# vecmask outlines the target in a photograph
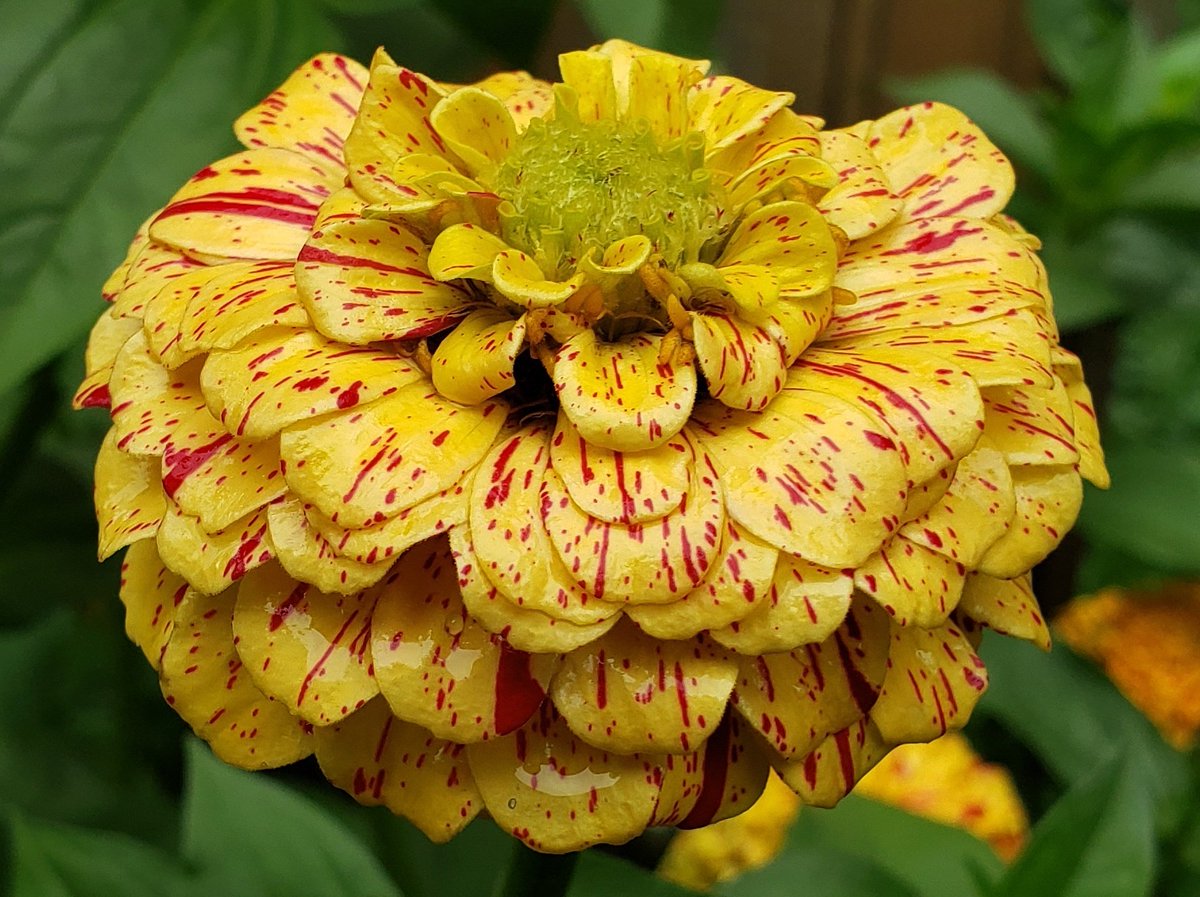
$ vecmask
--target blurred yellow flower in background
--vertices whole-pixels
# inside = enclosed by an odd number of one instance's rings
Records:
[[[794,97],[707,72],[707,65],[615,41],[561,57],[561,85],[507,72],[466,87],[439,84],[378,53],[369,70],[336,54],[315,57],[234,126],[245,149],[198,171],[142,229],[104,291],[112,304],[95,325],[77,405],[110,408],[113,424],[95,465],[102,557],[127,546],[121,590],[129,632],[158,672],[166,699],[223,760],[249,769],[284,765],[314,753],[327,778],[365,804],[384,804],[442,841],[483,812],[535,849],[558,852],[629,840],[651,825],[703,826],[751,807],[774,770],[806,803],[835,804],[893,745],[934,739],[964,724],[988,682],[977,648],[981,627],[1049,645],[1027,574],[1074,524],[1085,478],[1107,483],[1091,401],[1076,358],[1059,345],[1037,241],[1002,213],[1014,185],[1009,162],[962,113],[932,102],[838,131],[788,109]]]

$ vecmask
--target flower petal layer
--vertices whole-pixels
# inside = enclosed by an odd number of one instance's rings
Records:
[[[929,629],[943,624],[958,604],[965,583],[966,571],[965,565],[898,534],[855,571],[855,585],[872,598],[901,626],[914,625]]]
[[[231,349],[248,336],[266,327],[307,328],[311,321],[296,293],[294,264],[290,261],[248,262],[223,265],[200,289],[187,307],[180,323],[180,347],[187,354],[207,353],[219,349]]]
[[[308,510],[299,499],[289,498],[272,503],[267,509],[268,527],[276,558],[289,575],[324,592],[347,595],[356,593],[374,584],[386,575],[391,566],[390,554],[381,560],[361,561],[341,555],[311,521]]]
[[[1030,641],[1046,652],[1051,649],[1051,636],[1036,599],[1033,594],[1031,578],[1028,574],[1012,579],[999,579],[979,573],[974,573],[968,577],[958,609],[975,620],[1002,634]]]
[[[888,753],[891,748],[870,720],[865,718],[829,736],[806,756],[800,759],[775,764],[775,768],[783,779],[808,805],[825,808],[833,807],[854,788],[855,784]]]
[[[197,519],[184,514],[168,502],[167,512],[157,533],[157,545],[160,556],[170,568],[184,577],[194,589],[205,594],[219,593],[238,581],[249,571],[274,558],[274,548],[268,529],[266,509],[258,509],[217,532],[206,532]]]
[[[123,547],[154,536],[166,512],[166,502],[158,472],[159,465],[157,459],[132,455],[118,449],[115,428],[109,430],[101,444],[96,460],[94,500],[98,523],[98,558],[104,560]]]
[[[183,600],[188,588],[187,582],[168,568],[159,557],[153,539],[144,539],[132,544],[122,560],[120,598],[125,608],[125,630],[130,639],[141,649],[153,668],[158,671],[161,666],[163,652],[173,630],[176,606]]]
[[[473,312],[460,322],[438,346],[433,355],[431,376],[435,387],[443,396],[462,404],[477,404],[515,385],[514,363],[525,344],[526,328],[524,316],[515,320],[503,310],[485,308]]]
[[[1082,501],[1082,484],[1078,473],[1073,468],[1020,466],[1012,469],[1013,485],[1016,501],[1014,518],[1007,533],[991,546],[979,564],[979,571],[1002,578],[1011,578],[1022,574],[1044,559],[1060,542],[1077,518]]]
[[[817,205],[831,224],[841,229],[851,241],[858,240],[890,223],[900,211],[904,202],[891,192],[891,187],[876,158],[861,138],[845,130],[821,131],[821,156],[837,170],[838,182],[821,197]]]

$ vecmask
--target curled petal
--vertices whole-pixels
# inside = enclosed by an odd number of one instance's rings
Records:
[[[151,539],[156,533],[166,512],[166,501],[159,476],[157,459],[126,454],[117,447],[116,431],[114,427],[108,431],[101,445],[96,459],[94,500],[99,527],[98,558],[104,560],[121,548],[141,540]]]
[[[514,649],[500,637],[485,631],[471,618],[460,597],[454,561],[445,538],[438,538],[406,553],[378,589],[371,634],[375,676],[387,702],[398,717],[461,744],[507,735],[521,727],[539,709],[559,660],[557,655],[532,655]]]
[[[1051,636],[1033,592],[1031,578],[1028,574],[1009,580],[998,579],[981,573],[973,573],[968,577],[959,606],[960,612],[1002,634],[1032,642],[1044,651],[1051,649]]]
[[[815,156],[801,155],[793,155],[759,165],[733,179],[729,189],[727,202],[735,209],[740,209],[757,200],[765,201],[785,188],[801,186],[809,188],[813,192],[820,192],[838,184],[837,173],[827,162]]]
[[[491,281],[492,268],[497,256],[510,248],[504,241],[480,226],[469,223],[451,225],[437,235],[429,252],[428,265],[433,277],[440,281],[462,278],[470,278]]]
[[[1108,488],[1111,482],[1105,463],[1103,450],[1101,446],[1097,416],[1090,390],[1084,382],[1081,367],[1076,356],[1059,347],[1052,351],[1056,375],[1064,382],[1071,405],[1072,416],[1071,420],[1075,438],[1075,445],[1080,455],[1079,468],[1081,476],[1100,488]]]
[[[692,126],[706,137],[706,147],[710,153],[725,149],[760,129],[779,111],[791,105],[795,98],[792,93],[764,90],[732,76],[719,75],[703,78],[689,94],[688,103]]]
[[[211,533],[204,530],[197,519],[184,514],[168,503],[167,512],[157,534],[157,549],[164,562],[174,571],[183,576],[196,591],[206,594],[216,594],[240,580],[246,573],[274,558],[274,548],[268,529],[266,509],[260,509],[236,521],[221,531]]]
[[[601,751],[578,740],[548,702],[532,720],[512,735],[470,745],[466,748],[471,770],[490,814],[499,826],[539,851],[554,853],[573,851],[597,843],[623,843],[644,831],[654,811],[660,786],[647,759],[636,754],[623,755]]]
[[[793,297],[784,293],[782,300],[758,312],[743,312],[741,316],[764,329],[779,346],[788,367],[790,367],[823,331],[830,320],[833,310],[832,291],[813,296]]]
[[[1072,465],[1080,460],[1073,423],[1074,415],[1070,397],[1064,384],[1056,377],[1050,387],[997,386],[982,390],[987,415],[984,434],[1003,454],[1008,463],[1015,465]]]
[[[885,741],[893,744],[930,741],[950,730],[961,728],[966,722],[987,685],[987,671],[963,631],[953,623],[929,630],[913,626],[893,628],[887,675],[870,716]]]
[[[523,71],[505,71],[495,73],[478,82],[474,85],[496,96],[505,104],[519,131],[523,131],[534,118],[544,117],[553,107],[552,84],[533,77]]]
[[[504,103],[493,94],[477,87],[463,87],[441,100],[433,110],[430,121],[449,149],[464,162],[469,173],[476,177],[490,174],[509,153],[517,137],[516,125]]]
[[[417,339],[437,333],[449,327],[469,311],[466,294],[454,286],[437,282],[428,272],[425,243],[405,227],[380,219],[352,219],[333,222],[313,233],[300,252],[296,265],[296,281],[301,299],[319,331],[340,342],[358,345],[380,340]]]
[[[566,342],[556,354],[553,374],[555,386],[563,410],[587,442],[618,451],[638,451],[661,445],[676,435],[687,421],[695,401],[697,381],[692,365],[682,365],[677,368],[659,362],[661,338],[642,335],[626,338],[614,343],[599,343],[593,330],[584,330]]]
[[[666,54],[644,53],[631,57],[628,71],[628,98],[624,113],[627,118],[634,121],[646,121],[660,144],[681,138],[690,129],[688,99],[690,89],[700,80],[701,74],[695,62]]]
[[[293,262],[249,262],[224,265],[199,290],[187,306],[180,324],[180,346],[186,354],[208,353],[220,349],[231,349],[244,339],[264,328],[273,327],[305,328],[310,326],[310,319],[296,292]]]
[[[171,571],[159,558],[154,539],[144,539],[131,545],[123,560],[121,571],[120,598],[125,608],[125,630],[130,639],[140,648],[156,672],[160,669],[163,652],[174,627],[175,609],[184,598],[189,586],[184,579]]]
[[[766,786],[770,769],[765,751],[760,748],[761,743],[752,729],[737,714],[727,711],[723,722],[704,744],[697,794],[687,813],[677,823],[680,828],[699,828],[739,814],[757,802]],[[660,796],[660,805],[655,814],[661,814],[665,808]],[[667,789],[669,776],[663,775],[663,788]]]
[[[376,562],[362,562],[341,555],[311,522],[302,503],[293,497],[267,506],[268,527],[278,562],[288,574],[325,592],[343,595],[356,593],[374,584],[386,575],[391,566],[390,556]]]
[[[820,152],[820,139],[813,123],[785,109],[777,112],[755,130],[737,135],[723,147],[707,154],[705,162],[707,168],[732,177],[760,166],[799,156],[814,157]]]
[[[841,229],[851,241],[858,240],[890,223],[902,209],[903,201],[893,194],[885,174],[864,140],[845,130],[821,131],[821,156],[837,170],[838,182],[819,199],[817,205],[831,224]]]
[[[306,583],[297,582],[274,563],[251,571],[239,586],[233,617],[233,630],[240,655],[250,676],[263,693],[285,705],[291,713],[319,727],[340,721],[378,694],[379,688],[371,674],[370,640],[372,600],[362,594],[344,596],[323,593]]]
[[[310,728],[290,714],[284,705],[265,696],[252,681],[237,651],[232,624],[237,593],[231,589],[210,597],[188,588],[175,607],[175,622],[163,651],[159,682],[169,705],[211,746],[215,754],[227,763],[246,769],[274,768],[300,760],[313,752]]]
[[[189,422],[203,422],[205,418],[204,397],[200,390],[199,361],[170,372],[155,361],[149,352],[144,333],[135,333],[124,345],[115,362],[109,386],[112,404],[111,412],[116,445],[122,452],[139,455],[161,455],[175,430]]]
[[[793,650],[799,645],[825,642],[841,624],[850,606],[854,583],[850,571],[830,569],[813,564],[793,555],[780,552],[768,593],[749,615],[711,633],[716,641],[744,655],[754,656]]]
[[[433,355],[431,376],[435,387],[443,396],[462,404],[473,405],[497,395],[515,384],[514,364],[518,355],[525,346],[526,322],[523,316],[515,320],[501,309],[485,308],[473,312],[460,322],[439,345]]]
[[[609,55],[593,50],[560,53],[558,60],[563,82],[574,90],[578,97],[577,113],[583,122],[615,120],[619,112],[613,74],[613,61]]]
[[[431,390],[429,383],[414,383],[360,409],[347,410],[315,421],[291,425],[282,432],[279,445],[289,487],[335,522],[350,528],[374,525],[454,485],[483,458],[503,426],[504,408],[493,402],[469,408],[451,404]]]
[[[829,736],[804,758],[775,763],[775,768],[783,779],[808,805],[826,808],[833,807],[854,788],[855,784],[890,751],[891,745],[884,741],[877,728],[869,719],[862,719],[846,728]]]
[[[631,623],[625,621],[593,643],[566,655],[551,685],[551,696],[558,711],[579,738],[594,746],[619,754],[642,752],[687,753],[706,740],[721,721],[737,675],[737,665],[725,650],[701,639],[669,642],[645,635]]]
[[[1045,558],[1061,541],[1076,519],[1082,502],[1082,484],[1079,474],[1072,468],[1019,466],[1011,469],[1016,502],[1015,514],[1007,533],[991,546],[980,562],[979,571],[1002,579],[1021,575]]]
[[[525,308],[541,308],[559,305],[567,300],[583,285],[584,276],[579,272],[564,281],[548,280],[540,267],[528,254],[512,249],[506,249],[495,256],[490,281],[504,297]]]
[[[85,407],[109,407],[111,403],[109,383],[116,358],[125,342],[135,333],[141,330],[141,322],[136,318],[130,317],[118,318],[112,315],[112,309],[107,309],[97,320],[91,331],[85,353],[85,379],[76,392],[72,403],[76,411]]]
[[[874,599],[901,626],[913,625],[930,629],[945,623],[959,602],[966,578],[965,566],[900,534],[883,545],[882,549],[859,567],[855,574],[855,586]]]
[[[743,217],[727,244],[718,262],[720,266],[740,264],[765,265],[777,274],[781,284],[796,296],[813,294],[827,289],[833,281],[837,265],[837,249],[832,236],[817,208],[805,203],[786,201],[769,204]]]
[[[455,836],[476,817],[484,805],[466,761],[465,746],[437,738],[426,730],[395,718],[383,698],[377,698],[338,724],[315,731],[315,755],[323,773],[334,784],[365,806],[381,805],[409,820],[434,842],[443,843]]]
[[[194,349],[188,350],[182,344],[182,325],[187,308],[208,283],[224,270],[223,266],[208,266],[190,271],[170,281],[147,302],[143,312],[143,321],[148,344],[152,355],[168,370],[175,369],[198,354]]]
[[[783,387],[787,374],[787,359],[783,349],[764,328],[745,323],[728,314],[698,314],[692,316],[697,361],[706,378],[711,396],[727,406],[748,411],[758,411],[764,408]]]

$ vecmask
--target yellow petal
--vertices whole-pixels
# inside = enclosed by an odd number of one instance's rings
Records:
[[[493,402],[469,408],[455,405],[438,396],[427,382],[406,385],[370,405],[287,427],[280,436],[280,454],[286,465],[286,477],[290,489],[341,526],[360,527],[374,525],[454,485],[468,471],[474,468],[492,445],[504,422],[505,408]]]
[[[901,626],[915,625],[925,628],[932,628],[943,624],[958,604],[965,583],[966,571],[964,565],[898,534],[855,571],[855,585],[872,598]]]
[[[783,387],[786,378],[787,358],[782,348],[763,328],[744,323],[731,315],[697,313],[692,316],[696,356],[713,398],[731,407],[748,411],[761,411]]]
[[[272,436],[290,424],[333,412],[360,407],[425,378],[416,365],[384,349],[352,348],[327,340],[312,331],[273,328],[254,335],[233,349],[209,354],[199,379],[210,410],[232,434],[258,440]]]
[[[1015,181],[1011,164],[980,129],[958,110],[940,103],[926,103],[899,109],[872,123],[867,140],[896,192],[905,202],[904,215],[909,218],[935,216],[964,215],[987,218],[1001,211],[1011,197]]]
[[[732,76],[718,75],[708,77],[699,82],[689,95],[688,102],[692,128],[705,135],[707,152],[712,153],[730,146],[762,128],[778,111],[787,107],[796,99],[793,93],[764,90]]]
[[[644,634],[630,622],[624,622],[590,645],[566,655],[551,685],[551,696],[559,713],[578,737],[592,745],[617,754],[640,752],[688,753],[704,742],[720,723],[737,675],[737,665],[725,650],[702,639],[668,642]]]
[[[532,119],[543,117],[553,109],[553,93],[551,84],[531,76],[525,71],[505,71],[495,73],[479,81],[474,85],[498,97],[505,105],[519,130],[524,130]]]
[[[331,338],[354,346],[382,340],[417,339],[445,330],[467,313],[466,296],[456,287],[435,281],[427,269],[427,252],[424,242],[404,226],[379,219],[351,219],[332,222],[311,235],[299,253],[295,271],[299,294],[318,331]]]
[[[631,121],[646,121],[660,145],[682,137],[689,129],[688,98],[690,89],[699,81],[701,75],[695,62],[666,54],[646,53],[631,57],[628,72],[628,100],[624,115]]]
[[[887,675],[870,716],[885,741],[895,744],[930,740],[964,725],[987,685],[987,671],[962,630],[952,622],[929,630],[913,626],[893,628]]]
[[[356,61],[340,54],[324,53],[314,57],[295,70],[284,83],[261,102],[238,118],[234,126],[236,137],[247,147],[281,147],[304,153],[325,164],[343,165],[343,145],[353,123],[368,77],[368,71]]]
[[[1011,578],[1023,574],[1046,557],[1060,542],[1074,523],[1082,502],[1082,484],[1078,473],[1072,468],[1019,466],[1011,469],[1016,500],[1016,510],[1008,532],[992,545],[980,562],[979,571],[1002,578]]]
[[[303,245],[322,201],[341,185],[345,174],[337,167],[321,164],[304,155],[287,150],[270,148],[248,150],[221,160],[201,170],[180,189],[149,226],[152,239],[198,257],[268,260],[293,260]]]
[[[169,570],[160,559],[153,539],[144,539],[131,545],[124,558],[121,569],[120,598],[125,608],[125,630],[128,636],[143,652],[156,671],[160,669],[163,652],[174,627],[175,611],[188,589],[186,581]]]
[[[430,117],[430,122],[449,148],[465,163],[468,172],[474,177],[490,175],[507,156],[516,140],[517,132],[516,126],[505,104],[491,93],[477,87],[463,87],[444,98],[435,106]]]
[[[142,318],[147,304],[159,290],[173,279],[185,273],[204,267],[204,263],[186,257],[176,250],[150,241],[148,235],[144,242],[134,244],[138,248],[127,269],[124,282],[114,297],[110,313],[116,318]]]
[[[94,498],[99,530],[98,558],[103,561],[121,548],[141,540],[150,539],[155,535],[166,511],[166,501],[161,484],[158,459],[128,454],[117,447],[116,428],[109,430],[101,444],[96,460]]]
[[[833,130],[820,133],[822,157],[837,170],[838,183],[821,197],[817,205],[831,224],[841,229],[851,241],[860,239],[890,223],[902,209],[903,201],[892,193],[886,177],[874,155],[862,139],[844,130]]]
[[[160,683],[166,700],[223,761],[245,769],[276,768],[299,760],[312,753],[312,739],[305,724],[290,714],[284,705],[265,696],[253,683],[237,652],[232,624],[236,595],[233,589],[210,597],[188,588],[176,608],[174,626],[163,651]]]
[[[202,287],[187,307],[180,325],[180,344],[183,351],[190,354],[232,348],[244,339],[262,329],[273,326],[303,328],[310,327],[310,319],[296,293],[294,264],[290,262],[250,262],[225,265]]]
[[[438,234],[429,252],[428,265],[433,277],[440,281],[467,278],[491,281],[493,265],[498,255],[510,248],[503,240],[481,227],[470,223],[451,225]]]
[[[894,443],[877,433],[877,424],[846,403],[821,393],[785,391],[761,414],[738,412],[710,401],[696,409],[696,433],[716,464],[730,515],[755,535],[782,550],[833,568],[850,567],[863,562],[895,528],[904,505],[905,480],[903,463]]]
[[[220,273],[225,266],[210,266],[191,271],[169,282],[145,305],[143,322],[151,354],[169,371],[178,367],[197,354],[194,350],[186,352],[181,342],[181,327],[186,310],[189,304],[212,278]]]
[[[628,605],[626,612],[646,633],[661,639],[682,639],[741,620],[755,611],[760,601],[768,595],[773,580],[778,552],[727,518],[725,522],[721,552],[704,581],[696,588],[669,604],[652,604]]]
[[[875,702],[888,665],[889,626],[886,615],[868,601],[859,601],[852,607],[843,623],[828,640],[784,653],[740,658],[738,681],[733,698],[736,709],[784,759],[795,759],[805,756],[830,735],[863,718]]]
[[[747,616],[711,633],[716,641],[742,654],[751,656],[790,651],[801,645],[825,642],[841,624],[850,606],[854,583],[849,571],[830,569],[813,564],[793,555],[780,552],[767,595]]]
[[[1050,651],[1051,637],[1032,589],[1031,578],[1027,575],[1007,580],[999,579],[979,573],[973,573],[968,577],[958,609],[975,620],[1003,634],[1032,642],[1045,651]]]
[[[445,539],[437,539],[407,552],[397,563],[391,574],[373,593],[379,597],[373,615],[371,639],[375,675],[383,695],[397,717],[428,729],[435,735],[463,744],[510,734],[525,724],[541,705],[559,660],[556,655],[531,655],[515,649],[498,636],[485,631],[471,617],[461,601],[454,561]]]
[[[1074,415],[1069,394],[1064,384],[1056,378],[1049,388],[1007,386],[984,389],[982,393],[987,415],[984,435],[1001,451],[1008,462],[1014,465],[1073,465],[1079,460],[1073,423]]]
[[[161,455],[175,429],[191,421],[204,421],[206,412],[199,382],[199,361],[169,372],[150,356],[144,333],[135,333],[124,345],[114,364],[110,385],[113,426],[118,448],[127,453],[142,455]]]
[[[267,528],[267,514],[263,508],[235,522],[220,532],[207,533],[195,518],[182,514],[172,505],[168,505],[167,512],[157,534],[157,550],[167,566],[187,580],[194,590],[206,594],[217,594],[239,580],[249,571],[272,559],[274,550]]]
[[[603,600],[603,592],[593,592],[577,584],[554,550],[541,515],[541,488],[550,461],[549,434],[543,427],[529,427],[497,443],[480,467],[471,492],[469,517],[473,546],[482,574],[503,592],[516,605],[584,627],[614,617],[621,605]]]
[[[90,375],[101,370],[111,370],[120,351],[129,338],[142,327],[137,319],[129,317],[119,318],[113,315],[113,311],[110,307],[103,312],[91,329],[84,356],[86,373]]]
[[[434,82],[419,74],[398,66],[381,50],[372,61],[368,85],[353,126],[345,142],[345,156],[351,183],[359,194],[370,202],[383,202],[411,197],[413,191],[397,183],[392,176],[393,164],[402,156],[416,152],[446,156],[445,143],[430,124],[429,113],[446,94]]]
[[[555,470],[546,470],[539,501],[542,516],[552,545],[580,588],[588,594],[607,601],[635,603],[668,603],[700,586],[719,557],[725,514],[717,475],[700,452],[687,498],[676,512],[652,523],[623,525],[591,518],[574,504]]]
[[[727,711],[722,723],[703,745],[703,758],[699,768],[698,791],[685,815],[675,818],[663,801],[668,795],[670,776],[665,768],[666,762],[659,762],[663,787],[655,817],[683,828],[700,828],[740,814],[756,802],[766,786],[770,770],[765,750],[761,749],[761,741],[740,716]],[[682,759],[678,756],[661,758],[667,761]]]
[[[315,586],[322,591],[344,595],[358,592],[374,584],[387,574],[391,566],[391,555],[376,562],[363,562],[341,555],[310,520],[302,503],[298,499],[290,498],[271,504],[267,510],[269,531],[278,562],[292,577]]]
[[[473,405],[497,395],[515,384],[514,363],[525,345],[526,325],[524,316],[514,320],[511,315],[497,308],[485,308],[473,312],[456,326],[443,340],[433,354],[431,375],[435,388],[445,397],[462,404]]]
[[[821,192],[838,184],[837,174],[829,163],[815,156],[801,155],[791,155],[780,159],[761,164],[733,179],[728,188],[727,203],[737,210],[757,200],[768,201],[772,196],[787,195],[784,189],[791,186],[814,189],[810,192]]]
[[[657,70],[660,65],[662,71],[675,73],[671,80],[693,85],[707,72],[709,65],[708,60],[692,60],[674,56],[650,49],[619,39],[611,39],[591,50],[607,56],[612,60],[613,79],[619,112],[636,118],[632,111],[635,78],[643,80],[644,76],[633,74],[638,60],[655,59],[657,63],[652,70]],[[639,100],[639,105],[651,106],[655,101],[655,83],[651,80],[641,84],[639,90],[643,95]],[[676,100],[673,96],[672,103],[683,109],[683,96]],[[656,101],[663,103],[660,93]]]
[[[539,851],[551,853],[571,852],[597,843],[623,843],[644,831],[654,810],[659,788],[645,757],[604,752],[579,741],[547,701],[541,712],[513,735],[467,746],[470,767],[490,815],[501,828]]]
[[[538,264],[529,256],[515,249],[506,249],[495,257],[490,278],[493,285],[504,297],[525,308],[541,308],[558,305],[570,298],[583,284],[584,276],[579,272],[564,281],[548,280]]]
[[[831,291],[812,296],[794,297],[785,291],[780,300],[759,312],[742,310],[741,317],[763,328],[780,347],[789,368],[824,330],[831,319],[834,305]]]
[[[561,407],[587,442],[618,451],[637,451],[652,448],[667,442],[679,432],[688,419],[695,399],[697,384],[694,368],[688,364],[675,369],[658,361],[662,338],[643,335],[625,338],[615,343],[599,343],[593,330],[585,330],[566,342],[556,354],[553,376]]]
[[[885,742],[875,726],[869,719],[862,719],[847,728],[829,736],[802,759],[775,763],[775,768],[783,779],[797,794],[805,804],[825,808],[833,807],[854,788],[859,779],[880,762],[892,746]]]
[[[463,602],[471,616],[488,631],[500,635],[517,649],[536,654],[564,654],[601,636],[615,625],[619,618],[617,614],[589,625],[577,625],[542,612],[519,606],[502,592],[484,575],[481,563],[473,548],[468,526],[456,526],[450,530],[450,543],[459,575],[458,580]]]
[[[640,452],[623,452],[610,450],[587,442],[566,414],[560,411],[555,431],[550,443],[550,461],[576,505],[590,516],[614,523],[643,523],[661,518],[678,508],[688,493],[695,453],[680,433],[659,447]]]
[[[371,599],[362,594],[347,596],[326,594],[305,583],[299,583],[273,563],[250,572],[240,584],[233,619],[233,631],[241,658],[254,682],[266,695],[282,703],[292,714],[320,727],[342,720],[380,692],[371,674]]]
[[[820,138],[813,124],[785,109],[777,112],[758,128],[745,134],[739,134],[725,146],[707,154],[705,164],[707,168],[723,173],[730,179],[761,166],[796,157],[814,157],[820,153]]]
[[[619,112],[613,74],[613,62],[610,56],[594,50],[568,52],[557,56],[563,82],[574,90],[578,98],[577,114],[583,122],[615,120]]]
[[[470,823],[484,806],[470,771],[463,745],[439,739],[421,728],[396,719],[380,697],[338,724],[315,731],[315,752],[322,771],[330,781],[365,806],[382,805],[413,823],[432,841],[444,844]]]
[[[768,266],[779,278],[781,284],[796,296],[813,294],[827,289],[833,281],[837,265],[837,249],[832,236],[817,208],[805,203],[786,201],[764,206],[743,218],[726,245],[718,261],[718,265],[752,264]]]
[[[1108,488],[1111,481],[1105,463],[1103,450],[1101,446],[1097,416],[1090,390],[1083,381],[1081,369],[1077,367],[1062,367],[1055,359],[1055,371],[1064,382],[1071,405],[1072,415],[1071,420],[1075,438],[1075,445],[1080,455],[1079,468],[1080,474],[1099,488]],[[1071,355],[1060,349],[1063,354]]]

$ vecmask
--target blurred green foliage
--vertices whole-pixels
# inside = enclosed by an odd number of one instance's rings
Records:
[[[106,422],[101,414],[71,414],[66,404],[82,372],[82,343],[100,307],[99,287],[140,221],[197,167],[234,149],[229,122],[318,49],[341,49],[365,60],[379,43],[408,64],[447,79],[467,79],[496,66],[531,66],[563,0],[164,0],[0,0],[0,858],[0,893],[21,897],[164,895],[485,895],[502,876],[513,850],[509,838],[484,820],[441,848],[383,810],[365,810],[322,784],[312,765],[255,776],[223,767],[198,743],[180,741],[181,724],[159,696],[153,673],[123,635],[116,560],[96,565],[90,497],[91,462]],[[1156,42],[1126,5],[1108,0],[1032,0],[1028,15],[1059,88],[1026,95],[983,72],[960,72],[901,86],[907,96],[948,100],[971,113],[1022,169],[1014,213],[1042,238],[1067,344],[1112,349],[1087,359],[1093,375],[1112,365],[1111,385],[1101,397],[1115,489],[1088,497],[1083,525],[1093,552],[1086,571],[1090,585],[1200,571],[1200,305],[1200,2],[1180,2],[1176,36]],[[854,797],[832,812],[805,811],[777,862],[718,889],[731,897],[811,893],[852,897],[1199,896],[1200,812],[1197,759],[1171,749],[1097,670],[1061,648],[1049,656],[1005,639],[984,645],[993,683],[969,730],[979,748],[1012,767],[1038,823],[1022,859],[1006,870],[982,844],[963,833]],[[725,7],[721,0],[571,0],[598,38],[618,35],[685,54],[708,55]],[[621,856],[591,850],[580,860],[570,895],[684,895]]]

